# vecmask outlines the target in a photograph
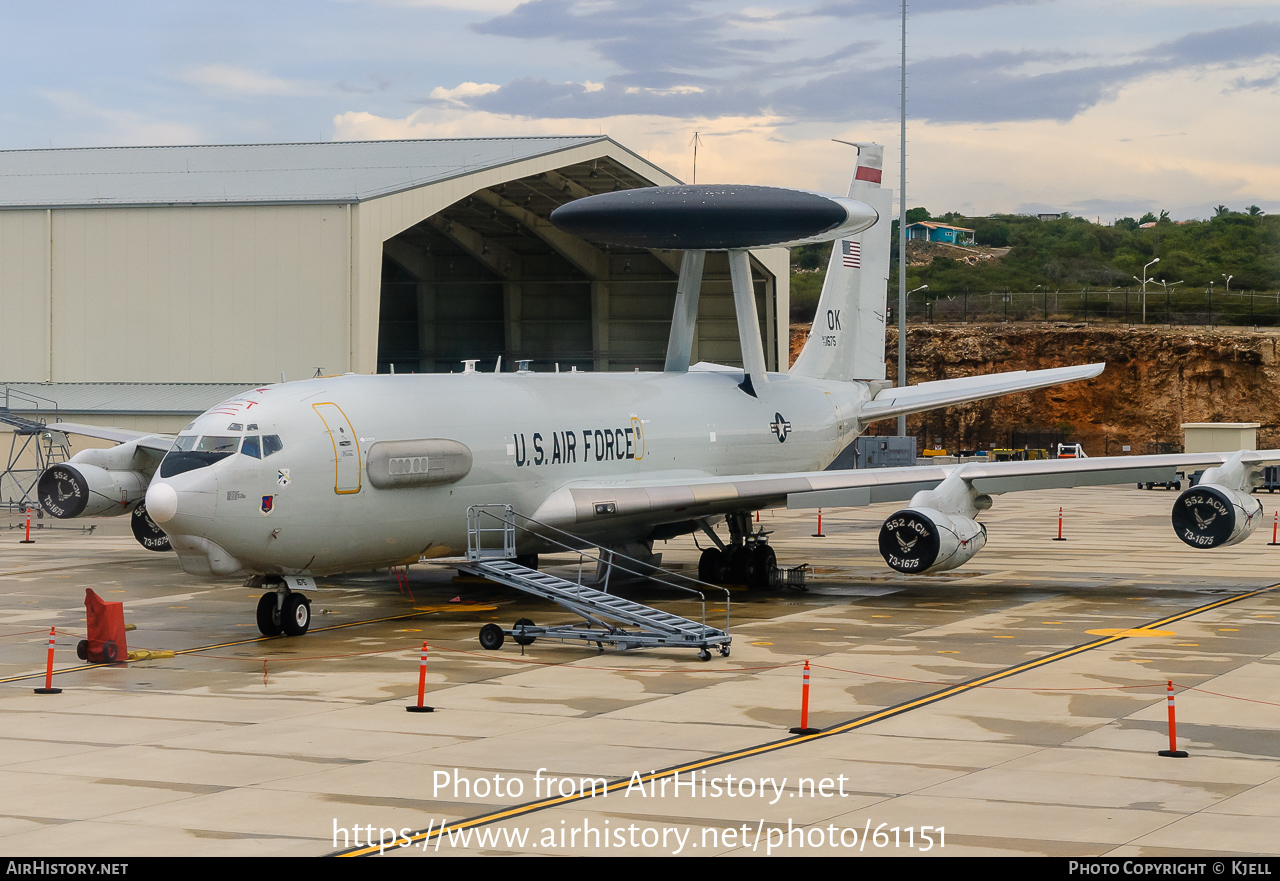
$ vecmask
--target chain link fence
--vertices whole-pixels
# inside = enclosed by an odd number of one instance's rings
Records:
[[[1186,291],[1148,286],[1146,292],[1133,288],[1102,290],[1056,290],[959,292],[923,291],[911,294],[908,301],[908,321],[930,323],[1050,322],[1055,321],[1105,324],[1264,327],[1280,327],[1280,291]],[[891,290],[889,298],[891,310],[896,307],[896,293]]]

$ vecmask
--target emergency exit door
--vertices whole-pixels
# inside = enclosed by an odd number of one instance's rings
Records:
[[[361,472],[362,466],[358,439],[346,415],[336,404],[330,403],[313,404],[313,407],[324,423],[333,447],[335,467],[335,492],[339,494],[357,493],[361,488]]]

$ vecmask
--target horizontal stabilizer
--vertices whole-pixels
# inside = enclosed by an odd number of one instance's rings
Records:
[[[873,421],[964,403],[1096,377],[1104,370],[1105,363],[1031,371],[1020,371],[929,382],[914,386],[889,388],[882,391],[864,407],[859,416],[859,421],[864,425]]]

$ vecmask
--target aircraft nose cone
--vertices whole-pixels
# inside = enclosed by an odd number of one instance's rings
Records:
[[[155,523],[164,523],[172,519],[177,514],[177,493],[168,483],[152,483],[147,490],[145,501],[147,512]]]

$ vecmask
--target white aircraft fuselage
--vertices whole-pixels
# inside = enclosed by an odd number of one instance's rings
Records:
[[[204,466],[166,477],[162,464],[148,490],[148,510],[168,535],[186,571],[201,574],[320,575],[460,554],[466,549],[466,510],[471,505],[502,504],[555,525],[571,525],[548,501],[559,490],[580,481],[597,486],[614,481],[688,480],[720,476],[822,470],[858,434],[858,413],[874,392],[870,384],[771,374],[753,396],[740,390],[741,371],[693,371],[685,373],[472,373],[441,375],[346,375],[256,388],[197,417],[178,438],[232,438],[237,451]],[[368,460],[379,443],[435,440],[463,444],[472,459],[465,475],[435,485],[374,486]],[[576,534],[605,544],[647,539],[658,524],[686,519],[679,510],[576,528]],[[281,449],[261,458],[244,451],[245,438],[278,436]],[[396,468],[412,473],[415,457],[410,443]]]

